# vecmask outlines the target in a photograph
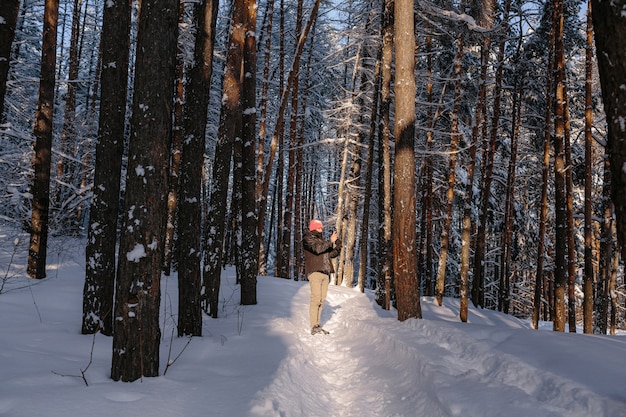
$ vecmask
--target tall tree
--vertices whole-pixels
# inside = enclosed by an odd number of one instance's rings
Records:
[[[369,230],[371,200],[373,181],[374,159],[376,135],[376,130],[381,80],[381,66],[382,44],[380,45],[375,65],[373,81],[374,87],[372,93],[372,103],[370,115],[370,125],[368,134],[368,138],[366,166],[366,175],[364,183],[363,212],[363,221],[361,226],[359,256],[359,266],[357,282],[360,291],[364,292],[367,283],[368,269],[368,253],[370,228]]]
[[[256,127],[256,35],[257,5],[256,0],[244,0],[244,6],[245,40],[244,38],[243,57],[242,109],[242,130],[241,134],[242,142],[242,194],[241,207],[242,217],[240,223],[241,232],[240,247],[240,266],[239,270],[241,287],[241,305],[253,305],[257,303],[256,283],[258,270],[258,243],[257,227],[258,215],[256,185],[256,146],[257,142]]]
[[[241,130],[241,105],[242,63],[245,38],[244,11],[244,0],[236,0],[233,5],[233,13],[230,31],[230,39],[222,90],[222,101],[211,187],[210,204],[207,221],[207,243],[205,248],[204,275],[204,283],[209,313],[215,319],[218,315],[218,302],[223,256],[223,245],[226,217],[229,178],[231,170],[231,162],[235,137]]]
[[[600,242],[599,250],[600,258],[598,264],[598,276],[595,285],[594,310],[595,314],[593,326],[593,333],[606,334],[608,326],[609,297],[614,304],[615,295],[611,291],[612,260],[615,256],[614,231],[614,226],[615,222],[613,214],[613,205],[610,198],[611,180],[612,175],[608,155],[605,155],[604,162],[604,184],[600,204],[602,212],[602,220],[600,226]]]
[[[300,65],[291,67],[290,75],[291,87],[291,110],[287,150],[287,182],[285,192],[285,200],[283,212],[283,227],[280,231],[282,238],[281,253],[278,255],[282,258],[280,276],[286,278],[290,276],[291,268],[294,263],[291,258],[292,239],[293,233],[298,226],[299,213],[295,213],[296,203],[296,198],[295,193],[296,189],[297,153],[297,134],[299,105]],[[300,39],[302,32],[303,8],[303,0],[297,0],[295,36]],[[298,54],[298,43],[295,46],[295,53]]]
[[[549,32],[549,40],[548,51],[546,55],[548,72],[546,91],[546,102],[545,111],[543,135],[543,155],[541,171],[542,172],[541,185],[541,194],[539,206],[539,224],[536,271],[535,280],[533,302],[533,308],[531,321],[534,329],[539,329],[539,324],[541,309],[547,288],[544,283],[547,274],[544,267],[547,253],[546,242],[548,215],[548,188],[550,165],[550,142],[552,130],[552,116],[553,86],[554,54],[555,26],[551,24]]]
[[[393,40],[394,26],[393,22],[394,10],[394,0],[385,0],[382,5],[383,9],[381,20],[382,51],[381,58],[381,83],[379,141],[379,176],[378,180],[379,198],[379,220],[378,231],[379,261],[377,287],[377,302],[386,310],[390,309],[392,280],[393,275],[392,246],[392,213],[391,209],[392,201],[390,136],[391,136],[390,114],[391,104],[391,88],[393,56]]]
[[[489,202],[490,202],[493,165],[493,155],[496,146],[494,135],[496,135],[499,120],[500,104],[500,92],[496,92],[492,122],[491,140],[489,140],[487,132],[487,99],[486,90],[488,81],[487,76],[491,44],[491,38],[489,34],[482,40],[481,51],[481,66],[479,102],[477,107],[481,110],[476,112],[476,124],[472,139],[477,141],[482,135],[482,183],[479,204],[480,205],[473,263],[473,279],[471,291],[474,306],[485,307],[485,294],[484,265],[486,250],[486,239]],[[491,29],[493,25],[494,0],[479,0],[470,2],[471,14],[482,28]],[[500,84],[496,83],[496,89],[501,88],[501,78]]]
[[[472,206],[474,199],[474,181],[478,144],[481,130],[486,130],[487,90],[487,70],[489,42],[488,38],[483,41],[481,48],[481,68],[478,89],[478,100],[474,114],[471,138],[467,163],[467,176],[465,188],[462,228],[461,268],[460,273],[460,311],[459,315],[462,322],[466,322],[468,318],[468,298],[470,294],[470,253],[472,225]],[[481,28],[492,28],[493,0],[485,0],[483,1],[468,1],[471,14]],[[475,269],[471,288],[471,297],[473,305],[482,305],[484,296],[484,279],[481,266],[480,274]],[[476,252],[480,253],[483,249],[477,247]],[[477,238],[476,246],[480,243]]]
[[[284,0],[280,0],[279,39],[279,57],[278,61],[279,83],[279,90],[281,93],[281,102],[274,132],[271,143],[270,148],[274,152],[277,146],[279,154],[276,169],[276,183],[274,189],[275,198],[273,198],[272,207],[276,207],[276,217],[277,221],[276,234],[276,249],[275,276],[280,277],[283,269],[282,265],[283,261],[282,256],[278,255],[282,253],[282,244],[283,214],[284,164],[285,159],[284,140],[284,112],[286,108],[285,79],[285,59],[286,55],[285,38],[285,9]],[[269,191],[269,183],[273,169],[273,154],[270,153],[264,179],[263,185],[264,189],[263,193],[265,198],[267,198],[266,186]]]
[[[183,113],[183,135],[180,177],[180,192],[181,198],[178,204],[178,261],[179,295],[178,335],[193,335],[198,336],[202,334],[202,317],[201,294],[202,279],[201,272],[201,203],[202,173],[204,161],[205,139],[213,54],[218,5],[217,0],[205,0],[193,5],[193,20],[196,31],[194,57],[185,87],[185,105]]]
[[[143,0],[138,31],[134,89],[123,223],[119,249],[119,260],[115,296],[115,313],[111,378],[115,380],[134,381],[144,376],[148,377],[157,376],[159,372],[159,357],[160,331],[159,325],[160,283],[162,272],[167,200],[173,100],[176,69],[176,47],[178,27],[178,0]]]
[[[626,54],[623,47],[626,43],[626,0],[606,1],[592,0],[592,13],[595,36],[596,53],[602,90],[602,95],[608,128],[607,141],[607,151],[609,156],[612,173],[612,197],[616,213],[618,240],[620,242],[622,259],[626,259],[626,168],[626,128],[623,123],[626,118],[626,60]]]
[[[574,212],[573,203],[574,196],[573,175],[572,173],[574,164],[572,160],[571,141],[570,115],[568,101],[568,90],[565,86],[564,91],[565,118],[564,143],[565,166],[567,167],[565,171],[566,183],[566,208],[567,242],[567,298],[568,308],[567,312],[568,318],[568,328],[569,332],[576,333],[576,311],[577,307],[576,296],[576,288],[577,266],[575,238]]]
[[[102,57],[100,110],[96,151],[93,196],[90,213],[86,251],[85,282],[83,292],[83,309],[82,334],[89,334],[100,330],[103,334],[112,335],[113,329],[112,315],[116,265],[115,254],[116,249],[122,161],[124,145],[124,131],[126,111],[130,32],[131,3],[126,0],[116,0],[108,3],[104,6],[101,48]]]
[[[584,298],[583,301],[583,332],[587,334],[593,333],[593,310],[594,302],[593,285],[594,281],[593,256],[593,229],[592,208],[593,204],[592,199],[592,192],[593,184],[592,180],[593,138],[592,134],[593,116],[592,86],[593,78],[593,36],[592,13],[592,1],[588,0],[587,5],[586,47],[585,70],[585,164],[584,205],[584,264],[583,287]]]
[[[34,173],[32,188],[32,206],[31,229],[27,273],[32,278],[42,279],[46,277],[46,264],[49,218],[50,192],[50,177],[52,142],[54,100],[56,73],[56,47],[59,0],[46,0],[44,12],[40,82],[35,124],[34,129],[35,141],[32,165]]]
[[[431,34],[426,34],[426,98],[427,104],[426,154],[423,161],[421,178],[422,180],[421,188],[422,192],[421,207],[420,236],[418,254],[418,266],[423,284],[425,296],[431,296],[433,289],[433,208],[434,203],[433,180],[433,160],[432,151],[434,143],[434,132],[433,130],[435,121],[434,110],[435,106],[433,102],[433,54],[432,50],[433,38]],[[442,239],[442,253],[445,252],[445,239]]]
[[[396,80],[395,84],[396,110],[394,132],[396,140],[393,183],[394,197],[393,236],[394,272],[397,294],[398,318],[401,322],[410,318],[421,318],[420,293],[417,271],[416,252],[415,175],[414,135],[415,131],[415,78],[414,69],[415,61],[414,56],[415,44],[413,2],[409,0],[396,0],[394,9],[396,66]]]
[[[514,198],[519,137],[519,133],[521,121],[521,105],[522,87],[518,84],[519,81],[516,76],[514,84],[513,120],[512,127],[510,158],[507,177],[503,227],[504,229],[501,245],[502,249],[502,258],[500,270],[500,286],[498,306],[498,310],[508,314],[511,302],[511,284],[510,280],[512,271],[513,233],[515,218],[515,202]]]
[[[179,36],[176,69],[177,74],[175,98],[173,116],[173,125],[168,200],[168,208],[164,249],[164,261],[163,270],[166,276],[170,276],[171,270],[174,246],[180,182],[183,139],[183,118],[185,87],[185,45],[187,41],[183,36]],[[185,20],[186,14],[185,5],[182,1],[179,6],[179,26],[186,23]],[[194,11],[197,3],[193,3]]]
[[[554,55],[555,69],[555,100],[553,145],[554,149],[555,224],[555,253],[554,284],[555,312],[553,327],[555,331],[564,331],[565,325],[565,291],[567,272],[567,217],[566,197],[565,128],[566,121],[565,88],[565,63],[563,37],[563,0],[553,0],[553,18],[555,41]]]
[[[6,87],[10,65],[11,57],[11,51],[14,41],[20,2],[20,0],[6,0],[0,3],[0,123],[2,123],[4,111],[4,104],[6,92]]]
[[[259,108],[261,112],[259,119],[257,175],[257,191],[258,207],[259,211],[258,216],[258,227],[257,234],[259,241],[259,275],[266,275],[267,269],[265,264],[267,256],[266,252],[265,235],[265,218],[268,202],[268,196],[265,190],[264,175],[265,143],[267,136],[267,128],[268,98],[270,82],[269,82],[272,42],[272,33],[274,10],[274,0],[267,1],[265,16],[266,25],[264,27],[266,37],[264,48],[264,60],[262,86]],[[269,157],[272,161],[268,165],[270,174],[273,168],[273,160],[275,155],[277,143],[273,141],[270,145]],[[269,193],[269,182],[267,186]]]

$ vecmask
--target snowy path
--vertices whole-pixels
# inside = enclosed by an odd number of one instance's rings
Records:
[[[250,414],[254,416],[315,417],[407,416],[406,409],[415,410],[411,415],[429,417],[502,417],[502,403],[508,403],[509,416],[556,417],[625,416],[619,404],[596,395],[586,387],[532,366],[501,350],[499,346],[505,346],[512,333],[495,326],[485,326],[483,331],[464,331],[468,325],[443,321],[415,320],[400,324],[390,313],[372,307],[371,300],[353,289],[331,286],[321,323],[332,334],[311,336],[308,332],[308,286],[303,285],[292,300],[292,313],[290,317],[275,318],[271,326],[283,337],[288,350],[287,356],[280,365],[271,384],[259,393],[253,403]],[[367,339],[367,344],[357,343]]]

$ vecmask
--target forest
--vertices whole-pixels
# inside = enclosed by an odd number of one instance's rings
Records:
[[[81,332],[113,336],[112,379],[127,381],[158,374],[160,278],[176,273],[179,293],[178,336],[201,336],[203,318],[217,317],[221,271],[225,265],[235,265],[243,305],[257,304],[256,281],[262,275],[304,281],[302,232],[314,217],[338,232],[344,246],[335,266],[333,284],[374,291],[381,309],[397,309],[398,319],[421,318],[420,296],[460,298],[459,321],[466,321],[468,304],[533,320],[552,322],[554,331],[612,334],[625,327],[626,179],[626,1],[528,0],[411,1],[383,0],[178,1],[174,0],[3,0],[0,9],[0,223],[30,235],[27,274],[34,279],[45,279],[48,235],[85,237],[86,264]]]

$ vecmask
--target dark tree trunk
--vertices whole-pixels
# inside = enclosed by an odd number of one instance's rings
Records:
[[[493,136],[496,133],[492,131],[492,141],[487,141],[487,98],[486,94],[487,82],[487,73],[489,62],[491,39],[488,35],[481,46],[481,78],[480,78],[478,110],[472,138],[478,142],[479,136],[478,132],[481,131],[483,144],[482,169],[482,182],[479,214],[473,264],[473,277],[471,295],[473,306],[485,307],[484,261],[486,250],[486,231],[487,213],[491,183],[492,162],[487,162],[493,157],[491,149],[494,149]],[[493,25],[495,0],[481,0],[470,2],[470,13],[482,28],[491,29]],[[495,102],[493,119],[496,123],[499,118],[500,104]],[[499,93],[496,92],[495,99],[500,100]],[[492,128],[497,131],[497,126]]]
[[[381,68],[381,102],[379,134],[379,175],[378,179],[379,189],[379,211],[378,240],[380,261],[378,268],[377,291],[376,295],[377,301],[384,309],[389,310],[391,302],[391,293],[393,272],[392,249],[392,242],[391,235],[392,231],[391,194],[391,156],[390,147],[391,125],[390,120],[391,98],[391,90],[393,51],[393,22],[394,0],[384,0],[381,27],[382,42]]]
[[[499,307],[498,309],[508,315],[511,303],[511,285],[510,278],[512,274],[511,271],[512,251],[513,233],[515,218],[514,201],[515,196],[516,164],[517,159],[519,136],[519,130],[521,122],[521,108],[522,104],[521,99],[523,93],[517,79],[515,81],[513,102],[513,125],[511,143],[511,154],[508,168],[505,201],[504,218],[502,244],[502,256],[500,276]]]
[[[565,130],[566,119],[565,72],[565,65],[563,35],[563,0],[554,0],[553,24],[555,25],[555,47],[554,51],[555,57],[555,105],[553,146],[554,150],[555,224],[555,253],[554,280],[555,314],[553,322],[553,330],[563,332],[565,328],[565,293],[567,282],[567,206],[566,183]]]
[[[202,209],[201,205],[202,177],[204,162],[205,140],[210,84],[212,73],[212,64],[218,1],[206,0],[193,6],[193,17],[196,28],[194,63],[190,69],[185,90],[186,101],[183,116],[183,129],[185,139],[182,144],[182,154],[180,184],[180,200],[178,204],[178,272],[179,300],[178,335],[200,336],[202,332],[201,278],[201,217]]]
[[[3,0],[0,4],[0,123],[2,123],[4,115],[4,104],[6,92],[6,86],[10,65],[11,51],[14,39],[20,3],[20,0]]]
[[[256,0],[244,0],[244,19],[246,30],[243,65],[244,75],[242,86],[242,160],[242,193],[241,204],[242,216],[240,225],[241,231],[241,248],[240,252],[241,262],[241,276],[241,305],[253,305],[257,303],[256,287],[258,270],[258,240],[257,229],[258,215],[256,187],[256,85],[256,33],[257,5]]]
[[[591,0],[587,1],[587,14],[585,76],[586,81],[585,88],[585,177],[584,200],[584,264],[583,287],[584,298],[583,303],[583,332],[587,334],[593,333],[593,311],[594,303],[593,284],[595,280],[593,264],[594,263],[593,252],[594,241],[593,230],[593,220],[592,216],[593,212],[592,190],[593,186],[592,180],[593,138],[592,134],[593,116],[592,84],[593,80],[593,38],[592,15],[592,5]]]
[[[165,227],[167,216],[167,201],[174,87],[176,72],[176,50],[178,26],[178,0],[143,0],[138,32],[133,105],[122,235],[120,240],[119,259],[116,287],[112,367],[111,376],[113,380],[134,381],[144,376],[148,377],[159,376],[159,350],[161,333],[159,325],[160,281],[162,273]]]
[[[257,157],[257,181],[258,221],[257,236],[259,240],[259,275],[263,276],[267,274],[266,262],[269,245],[265,245],[265,219],[268,201],[269,187],[269,182],[265,191],[266,185],[263,180],[266,169],[271,174],[273,167],[273,161],[276,151],[277,142],[272,141],[268,157],[271,161],[265,169],[264,165],[265,147],[268,104],[270,66],[271,62],[272,34],[274,7],[274,0],[269,0],[266,5],[265,17],[267,25],[264,31],[266,35],[264,57],[263,82],[259,108],[262,111],[259,119],[259,139]],[[270,228],[274,226],[270,221]]]
[[[223,85],[222,102],[218,132],[218,139],[215,151],[215,157],[211,187],[210,204],[206,228],[207,240],[204,267],[204,278],[205,294],[207,298],[209,313],[213,318],[217,318],[218,314],[219,291],[223,256],[223,247],[225,231],[228,188],[235,135],[241,131],[241,101],[240,103],[242,59],[245,37],[245,30],[243,18],[243,0],[234,1],[230,45],[228,52]]]
[[[546,281],[546,272],[544,268],[547,251],[545,245],[545,240],[548,217],[548,187],[550,164],[550,146],[552,111],[554,56],[552,52],[554,48],[554,25],[551,25],[549,40],[550,44],[546,55],[548,63],[546,94],[546,99],[545,114],[543,153],[541,197],[539,208],[539,226],[537,253],[537,263],[533,304],[532,323],[533,329],[538,329],[541,313],[542,300],[549,300],[550,298],[545,296],[547,289],[544,284]]]
[[[616,214],[618,240],[621,246],[622,260],[626,259],[626,128],[623,123],[626,118],[626,60],[624,49],[626,42],[626,0],[604,1],[592,0],[593,8],[593,20],[595,36],[596,53],[602,89],[602,94],[608,129],[607,148],[612,174],[612,197]]]
[[[32,189],[32,207],[31,230],[27,271],[31,278],[41,279],[46,277],[46,262],[49,218],[51,154],[52,142],[56,60],[56,46],[59,0],[46,0],[45,5],[42,40],[42,47],[41,70],[39,92],[34,130],[34,135],[36,139],[32,164],[34,175]]]
[[[103,334],[112,335],[113,329],[112,317],[116,264],[115,256],[119,207],[121,170],[124,145],[124,130],[126,110],[129,53],[131,4],[127,1],[115,1],[108,7],[104,7],[101,50],[103,63],[115,62],[115,65],[102,65],[100,110],[93,193],[86,250],[86,273],[83,294],[83,315],[82,334],[89,334],[100,330]]]
[[[612,271],[612,260],[615,254],[614,235],[614,230],[613,205],[610,198],[611,182],[611,177],[610,164],[607,156],[605,156],[604,165],[604,182],[601,201],[602,217],[600,236],[598,271],[598,278],[595,285],[596,288],[594,300],[594,306],[595,316],[593,332],[600,334],[606,334],[608,326],[608,316],[609,298],[615,297],[610,291],[610,287]]]
[[[182,157],[183,137],[183,108],[185,80],[184,82],[185,73],[184,50],[183,40],[179,38],[178,43],[178,50],[176,60],[176,82],[173,121],[170,171],[169,184],[169,188],[167,201],[168,207],[165,238],[164,243],[164,252],[163,271],[166,276],[171,276],[172,258],[176,256],[173,252],[174,251],[175,231],[176,227]],[[179,25],[185,20],[185,6],[182,2],[179,6]]]

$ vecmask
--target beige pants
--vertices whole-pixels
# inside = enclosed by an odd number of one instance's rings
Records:
[[[329,276],[319,272],[315,272],[308,275],[308,277],[311,289],[310,308],[310,322],[311,328],[320,325],[320,322],[323,305],[326,298],[329,284]]]

